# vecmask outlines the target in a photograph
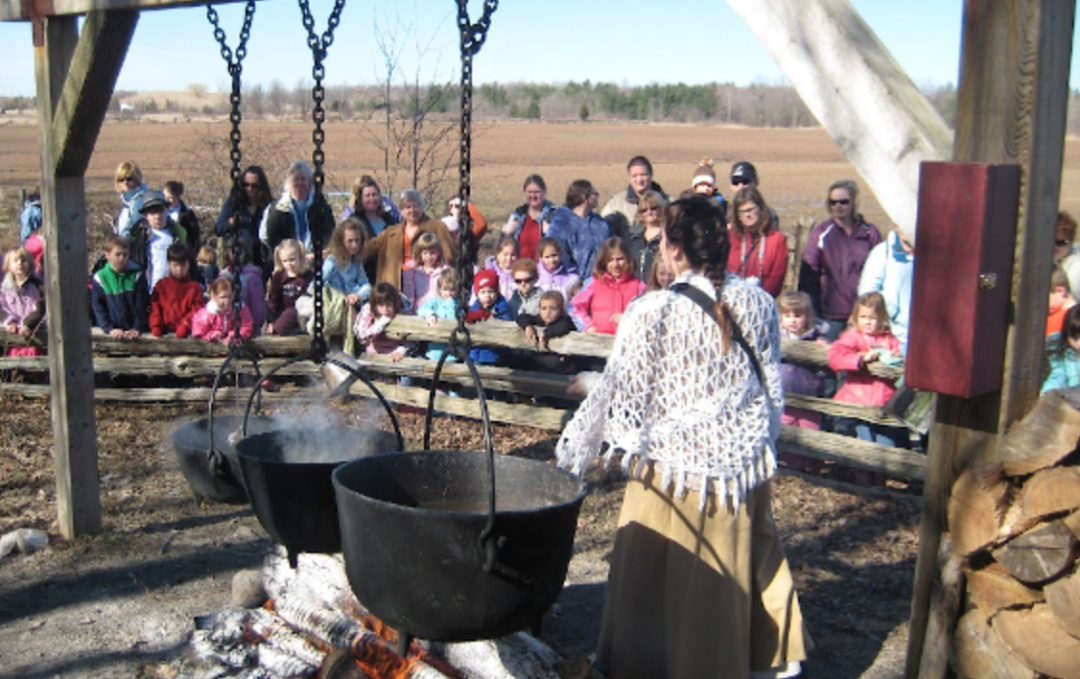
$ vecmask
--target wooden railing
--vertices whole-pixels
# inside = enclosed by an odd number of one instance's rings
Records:
[[[204,378],[217,374],[226,350],[222,345],[191,339],[141,337],[134,340],[115,340],[94,329],[92,340],[95,373]],[[498,367],[477,366],[486,389],[518,395],[515,402],[487,401],[492,420],[559,432],[573,414],[573,409],[534,403],[555,398],[569,404],[579,399],[567,394],[568,376]],[[892,477],[921,481],[926,471],[924,455],[831,433],[783,426],[778,444],[780,450],[853,467],[883,472]],[[212,388],[203,386],[175,388],[97,388],[94,395],[98,400],[144,402],[161,401],[208,401]],[[900,420],[883,414],[880,408],[842,403],[826,399],[789,395],[786,403],[831,415],[902,427]],[[472,344],[526,351],[545,351],[528,342],[515,323],[491,321],[469,326]],[[310,337],[263,337],[249,341],[250,349],[261,356],[260,366],[263,373],[287,358],[301,354],[309,349]],[[409,357],[395,364],[383,356],[361,354],[357,360],[373,374],[429,380],[434,373],[435,361]],[[417,317],[400,316],[387,327],[387,336],[404,341],[446,341],[456,323],[445,319],[430,327]],[[559,354],[603,358],[610,354],[614,337],[604,335],[576,333],[551,341],[549,350]],[[781,347],[785,359],[814,366],[827,366],[826,348],[815,343],[784,340]],[[388,382],[377,385],[387,399],[394,402],[426,408],[428,389]],[[434,406],[441,412],[475,418],[480,415],[474,399],[438,395]],[[19,394],[28,397],[48,397],[51,389],[46,385],[7,380],[0,382],[0,393]],[[0,359],[0,372],[16,369],[32,372],[47,372],[47,357]],[[284,386],[276,393],[264,393],[264,401],[324,398],[322,394],[301,387]],[[473,382],[466,368],[460,364],[445,363],[440,380],[467,386]],[[318,377],[316,365],[301,361],[278,371],[276,375]],[[870,366],[871,373],[894,380],[900,376],[900,371],[877,363]],[[248,394],[250,389],[220,388],[217,396],[223,401]],[[254,374],[250,361],[236,361],[236,372]],[[361,384],[353,386],[353,393],[363,397],[368,389]],[[14,340],[0,332],[0,342]]]

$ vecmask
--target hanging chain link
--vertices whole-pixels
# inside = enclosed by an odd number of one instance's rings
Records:
[[[473,83],[472,59],[479,51],[486,39],[492,15],[498,6],[498,0],[485,0],[482,16],[475,24],[471,22],[468,12],[468,0],[457,0],[461,64],[461,135],[460,139],[459,194],[462,202],[459,214],[460,254],[457,265],[460,287],[456,313],[458,324],[451,341],[453,346],[458,336],[463,336],[466,352],[470,343],[469,334],[465,324],[472,283],[472,264],[476,259],[478,244],[472,232],[472,218],[469,211],[471,190],[471,127]]]
[[[308,213],[308,225],[311,236],[315,265],[314,292],[314,330],[312,342],[313,352],[319,355],[325,354],[327,347],[323,331],[324,321],[323,298],[323,247],[321,225],[327,222],[333,222],[333,213],[323,193],[325,178],[323,167],[326,158],[322,147],[325,140],[325,133],[322,128],[325,118],[325,110],[323,104],[325,97],[323,82],[325,75],[324,63],[328,49],[333,44],[333,33],[340,21],[340,16],[346,0],[336,0],[328,20],[326,29],[321,36],[317,35],[308,0],[298,0],[303,18],[303,25],[308,32],[307,43],[312,53],[314,85],[312,89],[313,106],[312,115],[314,126],[312,137],[314,148],[312,156],[313,166],[313,180],[315,195]]]
[[[241,146],[241,103],[242,99],[241,86],[242,63],[247,53],[247,45],[255,11],[255,0],[248,0],[234,60],[233,52],[227,43],[225,31],[220,27],[218,14],[212,5],[207,5],[207,18],[213,28],[214,37],[220,45],[221,58],[226,62],[231,79],[230,105],[230,156],[232,163],[230,174],[232,188],[233,214],[230,232],[232,252],[230,270],[233,280],[234,293],[233,306],[233,330],[230,344],[235,347],[244,343],[241,334],[241,314],[242,298],[241,265],[243,250],[239,237],[240,214],[242,209],[241,163],[242,159]]]

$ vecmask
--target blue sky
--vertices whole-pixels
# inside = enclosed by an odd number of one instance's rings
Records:
[[[690,2],[555,0],[501,0],[487,41],[473,64],[476,83],[527,81],[556,83],[587,80],[633,85],[674,82],[783,83],[784,79],[774,62],[724,0]],[[348,0],[327,61],[327,84],[365,84],[379,81],[381,57],[375,41],[375,25],[383,29],[399,26],[402,72],[428,82],[456,78],[457,52],[456,3],[449,0],[409,0],[377,3]],[[191,83],[203,83],[213,92],[227,89],[228,77],[203,7],[144,12],[116,88],[126,90],[181,90]],[[911,0],[902,3],[879,0],[851,0],[853,4],[918,86],[943,85],[957,82],[962,0]],[[264,0],[258,4],[244,69],[245,82],[268,84],[276,78],[289,88],[311,77],[310,53],[296,2]],[[34,94],[32,41],[29,23],[0,23],[0,96]],[[242,15],[242,3],[217,6],[231,46],[235,45]],[[309,0],[320,34],[332,5],[331,0]],[[474,20],[483,8],[480,0],[469,0]],[[1073,88],[1080,81],[1074,48]]]

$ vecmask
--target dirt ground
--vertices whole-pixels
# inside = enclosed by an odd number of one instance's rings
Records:
[[[47,403],[0,396],[0,425],[7,434],[0,448],[0,533],[23,527],[50,531],[50,547],[36,554],[10,556],[0,561],[0,676],[30,679],[53,677],[160,677],[179,656],[193,628],[193,616],[219,611],[230,605],[230,579],[238,570],[259,567],[272,545],[247,506],[206,504],[196,507],[169,443],[169,432],[181,421],[206,416],[199,406],[98,406],[99,461],[105,529],[101,535],[63,542],[55,533],[55,490]],[[826,485],[844,474],[838,470],[812,481],[784,474],[775,479],[774,509],[794,573],[810,632],[818,646],[808,666],[811,675],[851,679],[863,676],[884,650],[894,671],[901,666],[915,554],[919,507],[918,488],[898,484],[886,495],[855,494]],[[611,545],[623,484],[617,475],[592,475],[591,490],[582,511],[566,589],[544,622],[544,639],[571,658],[588,654],[595,644]],[[496,425],[494,434],[498,452],[550,460],[555,439],[544,432]],[[483,444],[479,425],[457,420],[436,422],[433,446],[475,449]],[[424,422],[418,415],[404,415],[405,438],[418,444]],[[366,409],[347,404],[334,408],[344,423],[356,424]]]
[[[220,610],[229,604],[230,579],[237,570],[258,567],[272,545],[247,506],[195,505],[167,441],[175,422],[205,416],[204,407],[98,404],[99,465],[105,529],[101,535],[64,541],[55,533],[56,494],[49,403],[0,395],[0,508],[0,533],[23,527],[49,531],[49,548],[30,556],[14,555],[0,560],[0,677],[159,677],[186,644],[194,616]],[[775,480],[774,508],[816,647],[808,675],[842,679],[895,677],[902,665],[916,548],[921,488],[893,481],[887,495],[857,493],[835,483],[846,478],[842,469],[811,480],[783,474]],[[550,198],[558,204],[570,180],[589,177],[605,197],[625,186],[625,159],[639,152],[652,158],[657,180],[671,193],[684,186],[701,156],[713,156],[721,179],[732,162],[749,157],[760,170],[763,191],[787,227],[805,213],[823,217],[823,190],[833,178],[857,176],[822,130],[773,130],[677,125],[520,124],[477,125],[473,173],[474,195],[481,208],[497,222],[521,200],[521,180],[534,171],[547,178]],[[121,160],[138,160],[152,186],[173,178],[184,180],[207,221],[222,198],[221,180],[226,176],[205,139],[225,137],[225,125],[205,123],[155,124],[109,124],[104,127],[86,176],[92,257],[116,208],[111,173]],[[569,656],[585,655],[595,646],[609,553],[623,485],[616,477],[597,476],[582,512],[568,585],[543,625],[546,640]],[[33,126],[0,124],[0,246],[17,243],[17,191],[38,182],[37,132]],[[354,178],[379,166],[364,124],[333,123],[327,129],[330,186],[346,189]],[[266,157],[271,178],[279,176],[289,159],[310,156],[310,130],[303,124],[255,123],[245,129],[245,140]],[[550,433],[496,426],[498,451],[550,460],[554,440]],[[459,420],[438,424],[436,446],[475,449],[483,441],[478,425]],[[874,197],[866,193],[861,206],[870,221],[889,226]],[[409,414],[403,417],[408,439],[419,441],[423,421]],[[338,409],[345,422],[355,422],[362,410],[346,404]]]

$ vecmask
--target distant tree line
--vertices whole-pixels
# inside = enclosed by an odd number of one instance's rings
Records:
[[[588,80],[557,85],[520,83],[514,84],[488,83],[475,88],[474,115],[489,120],[507,119],[606,121],[710,122],[772,127],[812,127],[818,124],[791,86],[761,85],[737,86],[732,84],[619,86],[612,83],[592,83]],[[328,86],[325,106],[333,119],[366,119],[378,116],[397,101],[419,113],[458,115],[459,87],[452,83],[420,85],[418,98],[416,88],[397,84],[391,88],[389,102],[385,85],[355,86]],[[245,118],[309,117],[311,104],[311,83],[301,79],[291,88],[276,80],[267,85],[257,84],[244,88],[243,105]],[[121,113],[120,101],[137,100],[138,104],[124,109],[127,115],[167,112],[193,115],[227,115],[227,97],[205,94],[205,88],[200,89],[206,100],[185,108],[172,100],[138,99],[135,92],[115,92],[111,111]],[[957,89],[951,85],[924,89],[924,94],[952,128],[956,125]],[[1080,136],[1080,89],[1070,91],[1066,133]],[[35,97],[0,97],[0,108],[7,112],[33,111],[36,107]],[[201,86],[189,85],[187,91],[192,94]]]

